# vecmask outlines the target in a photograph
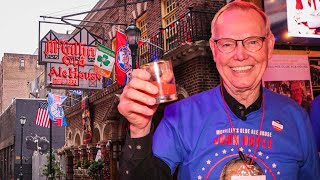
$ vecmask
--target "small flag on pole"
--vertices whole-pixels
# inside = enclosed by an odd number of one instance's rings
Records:
[[[48,106],[47,102],[40,102],[39,104],[37,113],[35,122],[33,122],[37,125],[42,126],[48,128],[50,127],[50,123],[48,113],[47,106]]]
[[[109,78],[112,71],[114,65],[115,59],[114,51],[113,51],[101,44],[98,44],[97,48],[96,49],[96,55],[94,65],[94,72],[98,74],[107,78]]]
[[[49,93],[48,96],[48,111],[49,117],[52,121],[54,123],[58,125],[59,126],[67,126],[66,117],[65,117],[63,109],[62,104],[67,98],[66,96],[54,95],[56,94]]]
[[[132,61],[131,52],[126,41],[126,35],[118,31],[116,33],[116,43],[115,62],[115,68],[117,80],[117,83],[121,85],[126,85],[129,81],[131,77],[132,69]]]

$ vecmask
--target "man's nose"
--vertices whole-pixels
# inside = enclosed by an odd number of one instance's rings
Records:
[[[247,52],[242,43],[242,41],[238,41],[237,44],[236,49],[235,47],[234,59],[239,60],[237,61],[242,61],[246,59],[247,59],[248,55]]]

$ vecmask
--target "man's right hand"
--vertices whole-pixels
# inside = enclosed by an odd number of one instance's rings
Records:
[[[118,109],[121,114],[126,117],[130,124],[130,132],[131,138],[138,138],[146,136],[150,131],[152,121],[152,117],[156,110],[158,106],[155,99],[152,95],[158,94],[158,88],[147,80],[151,79],[150,78],[150,74],[146,70],[140,69],[135,69],[132,73],[132,78],[130,82],[125,86],[123,91],[120,97],[120,102],[118,106]]]

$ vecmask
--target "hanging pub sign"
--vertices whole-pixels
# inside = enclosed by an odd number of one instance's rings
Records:
[[[102,76],[99,75],[94,72],[93,67],[94,66],[80,66],[72,67],[61,64],[53,63],[49,63],[46,65],[47,77],[47,81],[49,86],[53,88],[58,88],[62,89],[65,88],[69,89],[71,88],[75,89],[79,88],[80,89],[102,89]]]
[[[95,58],[96,46],[99,41],[90,33],[83,27],[80,31],[75,34],[64,34],[58,33],[52,30],[51,30],[41,39],[40,43],[40,47],[39,64],[43,65],[50,62],[53,63],[60,63],[63,61],[70,61],[74,62],[79,60],[83,61],[83,64],[88,65],[93,65]]]
[[[46,85],[52,88],[67,89],[102,89],[102,76],[101,76],[93,71],[93,65],[95,60],[96,52],[96,45],[100,42],[84,28],[82,28],[75,34],[63,34],[57,33],[51,30],[42,38],[40,42],[39,55],[39,64],[43,64],[46,65]]]

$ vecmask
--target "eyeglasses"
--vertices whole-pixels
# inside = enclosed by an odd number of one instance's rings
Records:
[[[216,40],[211,39],[217,44],[217,48],[218,48],[220,52],[225,53],[229,53],[235,50],[237,46],[238,43],[236,42],[240,41],[246,50],[250,51],[251,52],[255,52],[259,51],[262,47],[263,46],[263,42],[266,38],[267,37],[251,36],[253,37],[248,37],[242,40],[237,40],[229,38],[223,38]]]

